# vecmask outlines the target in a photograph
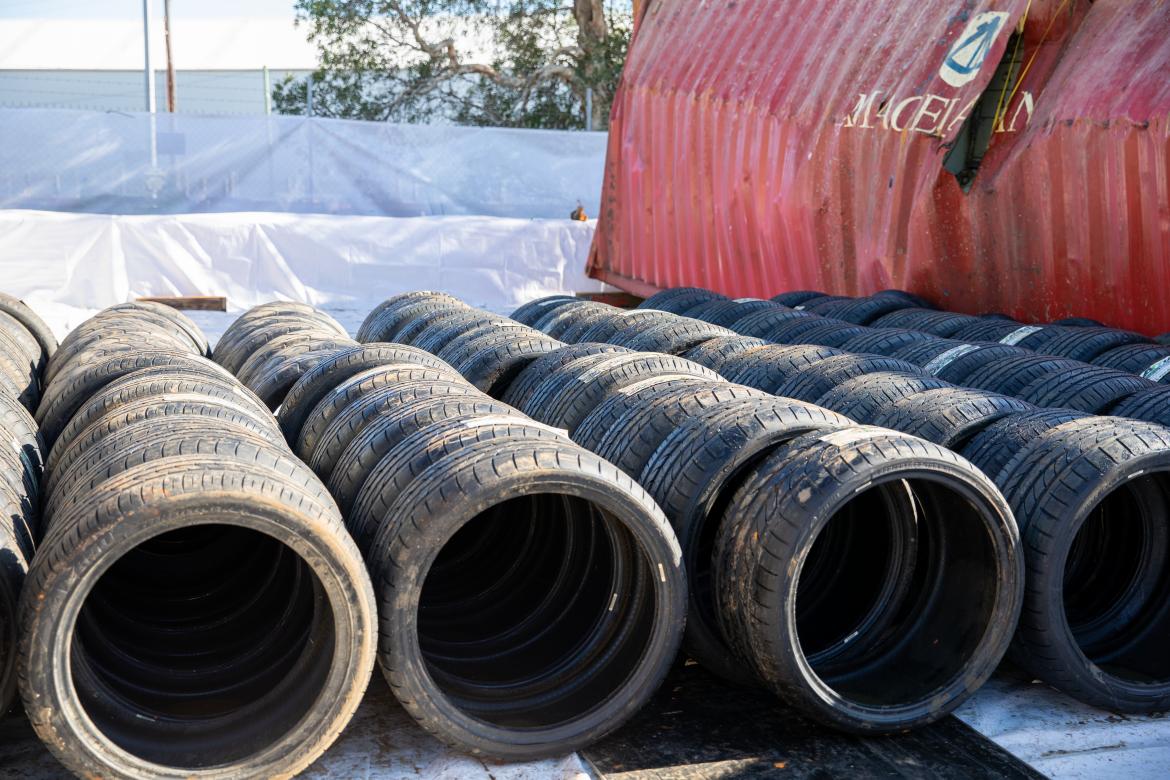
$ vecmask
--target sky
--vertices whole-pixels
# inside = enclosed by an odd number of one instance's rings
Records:
[[[125,19],[142,17],[142,0],[0,0],[0,19],[23,18]],[[234,18],[255,17],[292,19],[295,15],[293,0],[171,0],[171,11],[174,18]],[[153,0],[155,13],[161,16],[163,0]]]

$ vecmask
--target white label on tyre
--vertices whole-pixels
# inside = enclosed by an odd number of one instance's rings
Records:
[[[965,344],[953,348],[937,356],[923,367],[924,372],[931,375],[936,375],[958,358],[980,348],[977,344]]]
[[[875,426],[858,426],[834,430],[816,438],[820,441],[839,447],[847,446],[857,442],[877,438],[886,437],[897,433],[888,429]]]
[[[998,342],[1005,345],[1016,345],[1028,336],[1043,329],[1043,326],[1037,326],[1031,325],[1029,326],[1023,326],[1013,331]]]
[[[1144,378],[1158,383],[1170,373],[1170,357],[1166,357],[1158,361],[1142,372],[1140,376]]]

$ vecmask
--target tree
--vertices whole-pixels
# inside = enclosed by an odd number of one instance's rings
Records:
[[[608,14],[603,0],[297,0],[298,23],[308,25],[309,39],[318,46],[321,66],[312,76],[313,115],[386,121],[423,122],[444,119],[464,124],[540,128],[584,128],[587,93],[591,89],[593,127],[604,129],[629,41],[631,13],[629,0],[611,0]],[[274,86],[274,106],[280,113],[307,113],[307,80],[290,78]]]

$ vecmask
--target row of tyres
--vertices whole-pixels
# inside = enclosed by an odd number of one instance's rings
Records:
[[[416,347],[443,359],[479,389],[599,456],[639,484],[662,509],[678,542],[689,585],[684,644],[688,655],[734,683],[769,687],[785,701],[821,722],[858,733],[890,733],[931,722],[955,708],[990,675],[1008,646],[1021,604],[1023,582],[1019,541],[1011,511],[993,483],[956,453],[917,437],[874,426],[863,426],[829,409],[733,383],[698,362],[657,350],[647,328],[626,322],[619,310],[570,300],[541,300],[516,312],[513,319],[481,311],[442,293],[414,293],[387,300],[366,318],[357,337],[369,345],[393,343]],[[672,338],[712,327],[677,322]],[[723,334],[708,331],[700,342]]]
[[[270,409],[230,373],[211,361],[204,334],[184,315],[155,303],[131,303],[108,308],[76,328],[40,362],[34,437],[44,464],[39,495],[27,495],[30,560],[15,613],[0,599],[0,690],[16,675],[26,716],[51,752],[76,775],[126,778],[291,776],[314,761],[340,733],[358,706],[374,666],[375,604],[366,570],[324,485],[290,450]]]
[[[812,401],[858,420],[912,433],[959,452],[995,480],[1010,503],[1021,529],[1026,569],[1025,604],[1010,658],[1036,676],[1087,702],[1123,713],[1159,711],[1170,707],[1170,432],[1163,425],[1170,410],[1170,389],[1145,377],[1077,362],[1064,354],[1098,359],[1134,336],[1088,324],[1052,326],[1045,349],[1062,353],[1051,357],[1008,344],[946,340],[925,328],[983,327],[987,320],[925,309],[915,297],[892,290],[862,299],[830,298],[819,304],[807,293],[785,294],[772,301],[732,301],[704,290],[680,289],[659,294],[631,313],[602,308],[600,304],[558,300],[539,302],[530,310],[550,332],[570,318],[595,319],[584,336],[593,337],[618,323],[637,322],[638,339],[703,363],[728,378],[775,394]],[[995,317],[989,321],[1036,335],[1047,328],[1021,325]],[[872,327],[833,320],[827,314],[875,323]],[[1145,343],[1146,358],[1157,364],[1159,348]],[[892,321],[924,330],[882,327]]]

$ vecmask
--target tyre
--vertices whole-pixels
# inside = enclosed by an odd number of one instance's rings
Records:
[[[618,313],[608,318],[600,320],[580,334],[580,342],[601,342],[612,343],[622,336],[633,333],[640,333],[653,325],[678,322],[681,318],[676,315],[655,309],[637,309]]]
[[[818,298],[824,297],[826,294],[819,291],[803,290],[781,293],[772,297],[770,301],[790,308]]]
[[[29,307],[22,301],[10,295],[0,293],[0,311],[14,318],[37,340],[46,359],[51,358],[57,347],[57,341],[52,331],[44,321]]]
[[[958,330],[951,338],[969,343],[978,341],[991,342],[999,342],[1010,337],[1019,332],[1035,332],[1030,330],[1039,326],[1022,325],[1014,321],[995,319],[988,319],[980,318],[978,321]],[[1002,342],[1012,345],[1017,342],[1009,340]]]
[[[851,325],[827,319],[816,327],[804,329],[797,338],[791,339],[790,343],[808,344],[839,348],[849,341],[867,333],[869,329],[863,326]]]
[[[294,450],[304,461],[310,461],[323,433],[337,415],[351,403],[381,388],[413,381],[444,382],[466,387],[468,391],[475,391],[455,370],[437,367],[429,367],[406,363],[388,364],[365,370],[348,378],[322,397],[303,422]]]
[[[329,337],[315,331],[299,331],[281,335],[267,341],[252,352],[235,372],[236,377],[250,388],[254,382],[276,364],[297,354],[317,349],[318,345],[340,343],[339,349],[357,344],[349,339],[339,341],[334,337]]]
[[[921,331],[898,328],[887,328],[869,327],[867,331],[852,338],[839,345],[842,350],[849,352],[891,356],[898,350],[912,345],[935,340],[939,338]]]
[[[1090,318],[1080,317],[1069,317],[1053,321],[1052,325],[1075,327],[1104,327],[1104,324],[1099,321]]]
[[[1170,348],[1154,344],[1131,344],[1113,348],[1100,354],[1091,361],[1095,365],[1116,370],[1128,372],[1159,383],[1166,383],[1170,375]]]
[[[472,310],[461,302],[441,300],[437,302],[428,301],[415,303],[395,309],[386,311],[372,329],[371,333],[384,334],[385,338],[378,341],[385,343],[413,344],[418,334],[437,322],[451,323],[470,316]]]
[[[1033,353],[1019,347],[997,344],[973,344],[966,347],[954,348],[938,356],[923,366],[924,372],[950,382],[961,385],[966,384],[967,378],[985,366],[1000,360],[1028,356]]]
[[[682,353],[683,357],[719,373],[721,365],[732,356],[767,345],[767,343],[761,339],[736,335],[712,338],[699,344]]]
[[[504,446],[494,440],[464,447],[421,472],[391,506],[375,540],[373,569],[380,573],[380,666],[400,702],[423,728],[462,751],[514,761],[562,755],[595,741],[619,726],[651,697],[674,659],[685,615],[686,589],[677,543],[660,511],[635,483],[612,466],[568,442],[519,439]],[[518,589],[505,586],[512,578],[497,567],[478,568],[458,586],[437,589],[431,584],[457,564],[470,534],[506,533],[507,549],[516,551],[525,535],[543,526],[558,534],[546,557],[564,561],[563,566],[536,568],[537,577],[524,592],[551,595],[540,610],[561,624],[588,626],[585,632],[546,631],[509,610],[492,608]],[[473,678],[446,649],[481,649],[481,674]],[[474,611],[486,617],[468,621],[462,604],[479,593],[493,594]],[[511,641],[492,641],[491,637],[511,630]],[[585,569],[582,556],[593,554],[596,563]],[[601,617],[582,621],[583,613]],[[501,561],[516,561],[515,552]]]
[[[677,357],[650,353],[633,353],[626,355],[599,355],[579,359],[561,367],[539,385],[521,411],[533,418],[553,427],[564,429],[570,437],[580,422],[610,394],[649,376],[666,374],[687,375],[710,379],[719,379],[718,375],[706,368]]]
[[[899,400],[929,390],[951,387],[949,383],[933,377],[897,372],[877,372],[859,375],[838,384],[815,401],[817,405],[830,409],[856,422],[870,424]]]
[[[1022,388],[1016,396],[1038,406],[1057,407],[1082,411],[1092,414],[1105,414],[1120,401],[1130,395],[1155,385],[1150,381],[1125,373],[1089,365],[1077,371],[1059,375],[1039,378]]]
[[[1170,654],[1166,646],[1170,631],[1170,577],[1166,576],[1170,560],[1170,432],[1158,425],[1091,417],[1043,432],[1017,453],[1001,472],[1001,486],[1019,521],[1026,562],[1025,602],[1013,649],[1013,659],[1033,675],[1081,701],[1116,712],[1137,713],[1163,711],[1170,707]]]
[[[1069,327],[1068,331],[1044,344],[1043,351],[1048,354],[1084,362],[1093,362],[1095,358],[1114,348],[1127,345],[1151,344],[1149,339],[1137,333],[1108,328]]]
[[[580,323],[584,319],[590,318],[593,323],[604,317],[621,311],[615,307],[590,301],[581,301],[560,306],[539,319],[532,327],[553,338],[560,338],[564,331]]]
[[[687,316],[702,320],[711,324],[729,328],[736,322],[751,314],[761,311],[774,310],[783,310],[780,306],[769,301],[757,300],[732,300],[710,302],[701,310],[691,310]]]
[[[612,394],[585,418],[574,433],[573,442],[598,455],[602,440],[618,422],[644,405],[657,402],[661,398],[706,388],[736,387],[721,380],[710,380],[689,375],[671,374],[662,374],[648,377],[623,388],[621,392]],[[641,470],[631,476],[637,479]],[[766,395],[757,391],[752,391],[762,397]]]
[[[892,296],[909,302],[911,306],[921,309],[935,310],[934,306],[930,301],[923,297],[905,290],[897,289],[884,289],[869,297],[879,297]]]
[[[873,424],[916,436],[931,442],[957,451],[962,449],[971,438],[995,422],[1009,416],[1037,411],[1033,405],[1015,398],[959,388],[942,388],[918,393],[902,398],[874,417]]]
[[[1110,410],[1110,414],[1117,416],[1161,424],[1170,427],[1170,389],[1163,386],[1159,386],[1141,390],[1124,398]]]
[[[558,344],[558,340],[549,337],[540,330],[509,322],[500,323],[492,322],[475,327],[447,342],[443,348],[434,354],[442,360],[452,366],[475,355],[480,345],[485,341],[493,341],[497,336],[513,340],[522,339],[536,339]]]
[[[377,306],[369,313],[359,328],[357,336],[357,340],[363,343],[374,342],[388,342],[393,340],[393,330],[408,319],[399,314],[404,308],[416,305],[456,308],[465,306],[462,301],[445,293],[429,291],[415,291],[393,296]]]
[[[749,665],[764,684],[801,713],[834,728],[858,734],[896,733],[933,722],[955,709],[992,674],[1007,648],[1020,610],[1023,575],[1017,528],[1007,504],[991,481],[954,453],[910,436],[869,426],[810,433],[782,446],[745,474],[713,539],[714,586],[721,628],[740,662]]]
[[[765,338],[776,343],[797,345],[808,343],[804,341],[805,334],[812,333],[829,328],[852,328],[856,327],[840,321],[816,315],[815,318],[799,319],[793,319],[786,323],[773,328]],[[848,338],[859,334],[851,332]]]
[[[831,312],[848,303],[857,300],[851,296],[829,295],[825,295],[820,297],[807,300],[793,307],[793,309],[814,312],[821,316],[833,316],[830,314],[825,314],[824,311]]]
[[[729,300],[726,296],[705,289],[689,287],[664,290],[653,295],[638,305],[638,309],[654,309],[679,314],[702,303],[712,300]]]
[[[1082,420],[1089,416],[1084,413],[1061,409],[1040,409],[1033,412],[1014,414],[997,420],[970,439],[962,448],[960,453],[998,484],[1004,479],[1003,468],[1014,456],[1037,436],[1067,423]]]
[[[47,445],[52,448],[58,436],[83,403],[111,382],[134,371],[155,366],[196,367],[206,364],[207,360],[188,353],[144,350],[132,354],[112,357],[86,365],[77,365],[63,372],[45,391],[35,416]]]
[[[503,334],[496,334],[470,344],[478,348],[476,352],[457,362],[455,367],[472,386],[494,398],[501,398],[521,372],[535,361],[563,346],[563,343],[552,338],[511,336]]]
[[[260,369],[248,386],[274,412],[280,407],[292,386],[306,373],[322,362],[331,358],[341,351],[352,348],[355,343],[347,339],[343,341],[325,340],[309,344],[304,347],[291,347],[273,355],[264,368]]]
[[[3,444],[14,453],[23,473],[33,485],[41,485],[45,459],[49,453],[34,419],[27,409],[10,396],[0,393],[0,430],[4,431],[6,440]]]
[[[510,318],[526,325],[534,327],[536,322],[550,311],[581,300],[575,296],[567,295],[554,295],[538,299],[524,304],[511,313]]]
[[[720,374],[729,381],[738,383],[770,393],[811,366],[827,358],[846,355],[840,350],[812,345],[768,345],[761,348],[747,351],[730,356],[724,361],[720,369]]]
[[[883,316],[891,312],[914,307],[915,303],[909,299],[898,295],[878,295],[860,298],[832,307],[832,313],[825,315],[834,317],[856,325],[866,326]]]
[[[435,319],[427,326],[410,335],[410,327],[405,328],[398,336],[399,341],[410,344],[420,349],[438,355],[450,344],[461,337],[488,327],[507,328],[531,332],[527,327],[500,316],[473,309],[455,312],[443,317]]]
[[[1028,384],[1042,377],[1061,375],[1078,372],[1088,366],[1084,364],[1066,359],[1037,355],[997,359],[972,372],[964,380],[964,384],[969,387],[1007,395],[1016,396]]]
[[[786,380],[771,391],[780,396],[812,402],[824,395],[835,386],[855,376],[880,372],[901,372],[912,376],[921,373],[917,367],[904,361],[888,357],[845,354],[820,360]]]
[[[770,341],[775,341],[774,332],[794,321],[813,321],[819,316],[808,312],[786,309],[776,310],[764,310],[750,314],[736,321],[730,328],[742,335],[761,338]]]
[[[22,522],[14,519],[28,513],[32,505],[31,497],[25,497],[0,480],[0,508],[6,521],[0,528],[0,718],[9,711],[16,694],[18,626],[18,599],[33,552],[33,540],[28,529],[31,518],[25,518]]]
[[[422,366],[449,367],[443,361],[427,352],[409,346],[384,343],[367,343],[347,348],[318,363],[310,370],[304,373],[290,389],[282,402],[277,418],[281,428],[289,442],[295,442],[305,419],[321,399],[338,384],[358,373],[383,365],[394,363],[415,363]]]
[[[29,573],[21,599],[20,689],[31,723],[58,760],[78,776],[169,778],[214,772],[244,779],[294,775],[312,763],[339,735],[360,703],[372,670],[376,636],[373,592],[359,555],[326,493],[258,464],[179,457],[139,465],[110,480],[55,523]],[[207,622],[206,585],[228,575],[224,563],[240,556],[251,549],[258,571],[284,572],[284,587],[265,590],[281,607],[260,612],[248,608],[253,588],[218,593],[214,605],[228,616],[224,630],[237,646],[233,653],[192,658],[207,642],[205,629],[182,626]],[[160,546],[167,551],[170,566],[156,564]],[[204,703],[194,715],[188,705],[193,697]],[[104,612],[124,619],[96,620]],[[78,537],[102,543],[77,544]]]
[[[754,404],[754,399],[768,398],[766,393],[746,387],[729,383],[701,384],[678,381],[668,391],[653,394],[628,409],[607,426],[593,451],[635,479],[639,478],[650,458],[670,433],[692,416],[704,413],[713,407],[724,406],[740,401]],[[610,405],[608,400],[587,417],[578,430],[578,444],[593,436],[581,430],[598,416],[609,417],[615,410],[601,408]],[[620,398],[624,401],[628,394],[622,393]]]
[[[695,416],[669,434],[652,455],[639,480],[667,515],[678,537],[691,588],[684,645],[691,657],[713,672],[730,681],[745,684],[754,682],[753,675],[734,659],[719,633],[712,579],[712,544],[727,499],[737,487],[744,469],[782,443],[811,430],[848,426],[851,422],[830,411],[778,398],[766,398],[717,406]]]
[[[652,352],[675,355],[680,354],[711,339],[736,335],[733,331],[696,320],[685,320],[677,323],[665,323],[634,334],[630,337],[618,340],[618,344],[635,351]]]
[[[80,334],[77,338],[59,346],[49,361],[42,378],[42,387],[52,383],[57,375],[74,365],[118,352],[138,348],[143,344],[151,344],[154,348],[193,353],[188,340],[143,324],[133,324],[115,327],[91,327],[81,331],[89,323],[83,323],[69,335]]]
[[[17,319],[0,308],[0,331],[19,346],[21,355],[27,357],[39,380],[49,360],[41,344],[31,332]]]
[[[941,356],[946,355],[950,358],[958,356],[967,351],[977,349],[979,345],[953,339],[940,339],[921,341],[913,343],[894,351],[891,356],[913,364],[919,367],[924,367]]]
[[[227,335],[217,344],[213,351],[214,361],[239,377],[244,366],[258,353],[263,352],[275,341],[283,339],[287,341],[298,337],[304,340],[349,338],[344,332],[338,333],[339,328],[327,327],[318,321],[306,319],[302,316],[277,316],[268,320],[255,323],[252,327],[242,328],[229,339]]]
[[[523,407],[540,384],[552,373],[561,367],[578,359],[600,354],[629,354],[630,350],[610,344],[585,342],[567,345],[548,352],[527,366],[509,385],[502,398],[503,402],[518,409]]]
[[[954,338],[956,333],[967,326],[979,322],[979,318],[963,314],[925,309],[908,308],[894,311],[875,320],[870,324],[874,327],[889,328],[901,328],[920,331],[943,338]]]

